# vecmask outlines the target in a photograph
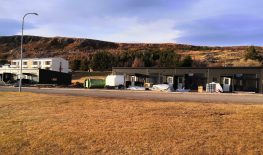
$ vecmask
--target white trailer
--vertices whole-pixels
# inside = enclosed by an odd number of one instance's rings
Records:
[[[125,80],[125,79],[124,75],[108,75],[106,78],[106,83],[105,87],[108,88],[117,88],[119,89],[124,88]]]

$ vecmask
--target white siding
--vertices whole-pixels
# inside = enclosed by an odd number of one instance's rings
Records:
[[[27,62],[27,65],[23,65],[23,68],[29,68],[27,69],[37,68],[46,69],[54,71],[61,72],[59,71],[66,73],[70,72],[69,65],[68,61],[62,58],[34,58],[32,59],[24,59],[22,63]],[[12,59],[10,68],[20,68],[20,60],[13,60]],[[39,62],[36,64],[34,64],[34,62]],[[50,62],[50,64],[45,63],[47,62]]]

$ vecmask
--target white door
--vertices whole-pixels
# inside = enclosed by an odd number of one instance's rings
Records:
[[[231,84],[231,78],[225,77],[223,79],[223,91],[226,92],[230,92]]]
[[[167,77],[167,82],[169,85],[173,85],[174,83],[174,77],[170,76]]]
[[[135,86],[135,83],[137,79],[136,80],[136,76],[131,76],[131,86]]]
[[[177,80],[178,87],[176,88],[180,89],[184,89],[184,77],[178,77],[178,82]]]

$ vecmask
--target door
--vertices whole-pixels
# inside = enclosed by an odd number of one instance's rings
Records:
[[[231,78],[225,77],[223,79],[223,91],[226,92],[230,92],[231,90],[230,91],[231,85]]]
[[[184,89],[184,84],[185,78],[183,77],[178,77],[178,82],[177,80],[178,86],[177,84],[177,89]]]
[[[131,86],[135,86],[135,83],[137,79],[136,76],[131,76]]]
[[[167,77],[167,82],[169,85],[173,85],[174,83],[174,77],[170,76]]]

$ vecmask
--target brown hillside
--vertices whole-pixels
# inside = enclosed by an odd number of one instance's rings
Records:
[[[247,47],[246,46],[230,47],[219,47],[197,46],[177,44],[139,44],[117,43],[95,40],[90,39],[72,38],[56,37],[52,38],[33,36],[24,36],[24,57],[28,57],[32,58],[39,57],[62,57],[71,60],[75,58],[83,58],[88,55],[97,51],[104,50],[111,52],[117,52],[132,51],[139,52],[145,50],[158,50],[162,51],[168,49],[175,50],[178,54],[183,55],[190,55],[196,60],[202,61],[212,66],[229,64],[227,65],[233,65],[233,62],[237,62],[241,60]],[[20,50],[20,36],[5,36],[0,38],[0,52],[1,56],[7,59],[18,58]],[[258,51],[263,52],[263,47],[256,47]],[[256,65],[252,63],[251,65]]]

